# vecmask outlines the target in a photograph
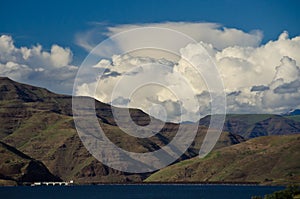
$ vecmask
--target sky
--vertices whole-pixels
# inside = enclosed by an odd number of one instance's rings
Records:
[[[226,27],[237,28],[247,32],[258,29],[263,31],[264,36],[263,41],[265,42],[269,40],[276,39],[282,31],[288,30],[291,37],[295,36],[300,34],[300,25],[299,27],[300,16],[298,9],[300,5],[299,1],[289,1],[263,0],[249,1],[243,0],[239,1],[227,0],[200,0],[177,1],[167,0],[162,1],[152,0],[99,0],[77,1],[61,1],[57,0],[47,1],[30,0],[22,1],[9,1],[1,0],[0,15],[1,19],[0,24],[0,33],[12,35],[18,46],[24,45],[29,46],[39,43],[46,49],[50,49],[52,44],[56,44],[70,47],[75,55],[74,60],[80,63],[86,54],[76,45],[75,38],[76,33],[93,28],[93,22],[97,22],[109,25],[123,24],[164,22],[168,21],[205,22],[219,23]]]
[[[193,38],[205,48],[216,64],[223,78],[227,102],[227,111],[234,113],[259,113],[263,112],[278,113],[284,112],[294,108],[299,108],[298,102],[300,98],[299,84],[300,46],[300,14],[297,10],[300,6],[300,1],[270,1],[266,0],[246,1],[218,0],[204,1],[191,0],[187,1],[122,0],[96,1],[60,1],[56,0],[44,2],[31,0],[23,1],[1,1],[0,13],[0,75],[9,77],[17,81],[44,87],[55,92],[68,94],[72,94],[74,79],[79,67],[92,48],[108,37],[118,33],[140,27],[150,27],[169,28],[183,33]],[[118,79],[124,76],[125,70],[130,70],[146,63],[157,64],[162,63],[171,67],[172,71],[164,70],[160,74],[168,74],[160,78],[165,78],[177,71],[183,71],[193,86],[193,90],[201,104],[200,112],[203,116],[210,110],[209,95],[204,85],[200,90],[198,79],[194,77],[193,73],[186,70],[187,66],[182,59],[165,62],[160,58],[154,57],[150,58],[130,56],[116,56],[108,60],[101,60],[107,65],[103,66],[111,70],[103,84],[103,91],[95,95],[91,94],[95,86],[95,82],[90,82],[79,86],[75,94],[91,95],[102,101],[109,103],[118,102],[120,106],[125,104],[142,109],[149,113],[148,107],[156,103],[164,106],[172,121],[179,121],[178,106],[182,105],[184,114],[184,120],[194,120],[196,113],[192,108],[181,104],[181,100],[174,100],[170,93],[156,88],[147,88],[154,98],[150,100],[146,94],[141,92],[140,97],[147,99],[135,98],[144,104],[139,104],[118,95],[114,100],[108,97],[114,85]],[[198,56],[199,46],[187,46],[180,52],[181,56],[186,57]],[[155,116],[163,115],[160,108],[151,110]],[[145,78],[145,72],[139,72],[135,78]],[[130,45],[125,41],[119,41],[118,46]],[[172,81],[164,81],[168,85],[174,85]],[[160,34],[148,36],[160,38]]]

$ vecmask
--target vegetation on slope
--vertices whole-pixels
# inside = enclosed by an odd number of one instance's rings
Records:
[[[252,139],[242,143],[213,151],[206,157],[202,159],[196,157],[188,160],[183,161],[165,168],[153,174],[144,181],[149,182],[227,182],[257,182],[263,184],[279,184],[300,183],[300,169],[299,165],[300,161],[300,134],[296,135],[274,136],[266,136]]]

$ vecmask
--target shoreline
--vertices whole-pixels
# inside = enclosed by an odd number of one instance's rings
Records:
[[[80,184],[78,185],[259,185],[259,182],[133,182],[119,183],[101,182],[92,182],[94,183]]]
[[[83,184],[63,185],[45,185],[31,186],[31,184],[17,185],[5,185],[1,185],[0,188],[17,187],[33,187],[31,188],[38,187],[79,187],[98,186],[238,186],[246,186],[265,187],[286,187],[289,185],[268,185],[264,184],[246,183],[241,184],[235,183],[101,183],[97,184]]]
[[[232,186],[278,186],[285,187],[292,184],[298,184],[296,183],[291,183],[285,184],[287,183],[281,184],[266,184],[258,182],[228,182],[218,181],[204,182],[198,181],[200,182],[88,182],[84,183],[82,182],[78,183],[74,182],[70,183],[58,182],[24,182],[20,184],[16,185],[0,185],[0,187],[10,187],[29,186],[33,186],[31,187],[40,186],[47,186],[51,187],[56,186],[87,186],[108,185],[125,185],[123,186],[129,185],[127,186],[134,185],[138,185],[142,186],[147,185],[197,185],[201,186],[210,185],[220,185],[227,186],[225,185]]]

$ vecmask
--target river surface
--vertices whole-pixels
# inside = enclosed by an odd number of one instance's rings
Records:
[[[271,193],[275,191],[284,189],[284,187],[276,186],[239,185],[205,185],[193,184],[186,185],[182,184],[170,185],[171,184],[166,185],[156,184],[152,185],[146,184],[148,185],[98,185],[76,186],[38,186],[32,187],[28,186],[8,187],[0,187],[0,196],[4,199],[17,199],[21,198],[28,199],[36,199],[40,198],[47,199],[54,199],[58,198],[67,199],[110,199],[114,198],[119,199],[228,199],[250,199],[251,196],[258,195],[262,196]]]

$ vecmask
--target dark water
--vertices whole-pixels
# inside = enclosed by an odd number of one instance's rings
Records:
[[[94,186],[44,186],[28,187],[24,186],[16,187],[0,187],[0,197],[4,199],[12,199],[16,198],[35,199],[39,198],[48,199],[62,198],[63,199],[75,199],[79,198],[90,199],[109,199],[113,198],[120,199],[228,199],[249,199],[254,195],[263,195],[274,192],[274,191],[284,189],[284,187],[244,185],[177,185],[96,185]]]

